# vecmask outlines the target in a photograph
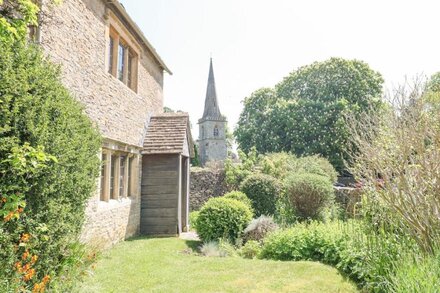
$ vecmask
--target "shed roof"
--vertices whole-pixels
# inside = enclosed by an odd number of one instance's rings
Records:
[[[194,157],[194,149],[190,126],[189,114],[185,113],[165,113],[153,116],[152,116],[150,120],[144,142],[142,154],[182,154],[184,150],[185,136],[187,139],[190,157]]]

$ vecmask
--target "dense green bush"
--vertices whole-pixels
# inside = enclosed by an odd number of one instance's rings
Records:
[[[244,234],[243,239],[246,241],[258,241],[262,242],[268,233],[270,233],[278,229],[278,226],[274,221],[272,217],[262,215],[256,219],[253,219],[246,228],[243,233]]]
[[[198,218],[196,222],[196,229],[198,234],[203,241],[216,241],[220,239],[226,239],[234,243],[241,236],[242,232],[252,218],[252,213],[249,207],[245,204],[237,200],[219,197],[215,198],[212,198],[207,201],[200,210]]]
[[[189,213],[189,224],[191,228],[195,227],[199,214],[199,211],[193,211]]]
[[[252,202],[246,195],[246,194],[240,191],[232,191],[227,193],[222,197],[230,199],[234,199],[244,203],[253,211]]]
[[[316,219],[320,217],[324,209],[332,204],[334,200],[334,193],[332,184],[329,179],[325,176],[307,173],[297,173],[289,176],[285,181],[285,195],[294,210],[297,217],[303,219]]]
[[[299,158],[292,154],[282,152],[280,153],[273,153],[262,156],[258,166],[262,171],[264,173],[272,176],[281,180],[293,173],[310,173],[325,176],[329,178],[331,182],[336,182],[337,180],[338,173],[328,160],[318,155],[307,156]]]
[[[276,211],[276,203],[281,191],[281,186],[279,181],[275,178],[271,176],[257,173],[249,176],[243,181],[239,189],[246,194],[248,198],[252,201],[252,205],[254,209],[256,216],[265,215],[274,215]]]
[[[242,258],[247,258],[251,259],[259,257],[259,256],[261,252],[261,243],[257,241],[253,240],[251,240],[247,242],[246,243],[239,251],[240,256],[244,257]]]
[[[277,231],[271,234],[265,239],[261,255],[264,258],[279,260],[302,260],[321,261],[325,263],[336,265],[339,261],[339,255],[338,250],[346,236],[343,226],[338,222],[334,222],[326,224],[315,222],[309,224],[301,223],[297,224],[291,228],[284,230]]]
[[[83,108],[68,92],[61,83],[59,69],[48,62],[37,48],[27,47],[23,44],[18,43],[10,47],[0,43],[0,162],[8,162],[14,149],[24,149],[27,144],[30,148],[41,149],[42,153],[54,158],[49,167],[38,173],[26,173],[24,177],[12,169],[5,169],[5,164],[0,167],[0,192],[8,202],[16,193],[24,195],[26,216],[22,219],[23,232],[30,235],[32,251],[38,258],[34,265],[35,273],[27,286],[35,284],[48,274],[54,279],[66,271],[65,261],[71,258],[73,253],[72,246],[77,240],[84,218],[84,210],[86,202],[93,192],[99,172],[99,152],[101,144],[98,132],[84,113]],[[10,268],[10,256],[3,247],[10,245],[18,245],[19,240],[15,236],[8,239],[2,238],[0,253],[0,269]],[[14,280],[16,271],[11,270],[1,274],[2,285],[9,287]],[[2,234],[16,235],[15,227],[9,222],[1,221]],[[14,255],[19,260],[21,255]]]
[[[435,293],[440,291],[440,255],[438,252],[436,256],[427,255],[423,256],[407,255],[395,263],[393,272],[390,279],[391,279],[390,292],[402,293],[411,292],[420,292]]]

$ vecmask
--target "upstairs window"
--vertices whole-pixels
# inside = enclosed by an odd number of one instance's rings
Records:
[[[214,137],[218,137],[219,135],[219,130],[217,126],[215,126],[213,132]]]
[[[108,72],[115,77],[125,84],[134,91],[137,92],[137,70],[138,56],[133,48],[127,40],[129,36],[124,36],[120,34],[112,27],[110,27],[109,35],[108,56]]]

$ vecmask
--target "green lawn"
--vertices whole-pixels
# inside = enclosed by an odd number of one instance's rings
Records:
[[[346,292],[357,292],[355,286],[340,275],[336,269],[319,263],[311,262],[286,262],[262,260],[249,260],[236,257],[219,258],[215,257],[204,257],[182,252],[190,246],[194,247],[197,243],[173,238],[140,238],[121,243],[102,255],[101,259],[97,263],[92,275],[88,276],[78,290],[82,292],[214,292]]]

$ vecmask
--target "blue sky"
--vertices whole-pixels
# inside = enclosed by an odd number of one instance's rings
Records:
[[[404,81],[405,76],[412,77],[418,74],[429,75],[440,70],[440,1],[348,0],[305,0],[301,1],[291,0],[184,0],[123,0],[121,2],[174,74],[165,77],[164,92],[164,104],[174,109],[179,109],[190,113],[194,134],[199,133],[195,122],[202,116],[209,65],[209,59],[212,53],[219,102],[222,113],[228,117],[230,129],[235,125],[242,108],[241,101],[259,88],[273,86],[295,68],[332,57],[339,57],[363,60],[384,76],[388,89]]]

